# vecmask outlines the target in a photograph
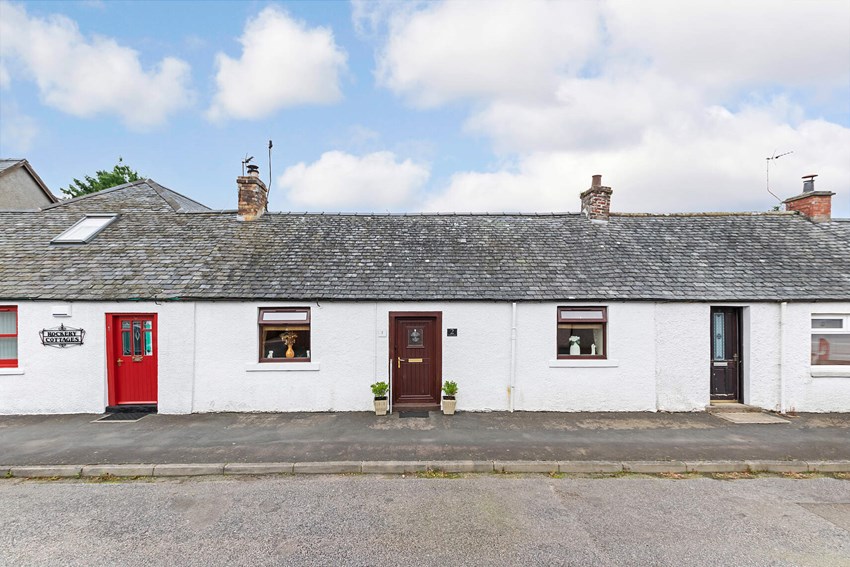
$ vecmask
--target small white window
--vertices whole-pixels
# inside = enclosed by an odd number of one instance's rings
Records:
[[[850,365],[850,315],[840,314],[812,314],[811,346],[811,362],[812,366]]]
[[[89,214],[58,236],[53,239],[50,243],[86,243],[90,241],[101,231],[119,216],[116,214]]]

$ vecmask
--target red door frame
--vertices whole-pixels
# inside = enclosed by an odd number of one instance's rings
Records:
[[[413,318],[417,317],[434,319],[435,323],[434,328],[434,356],[435,360],[434,365],[434,379],[437,384],[437,398],[436,407],[439,408],[442,384],[442,311],[412,311],[410,312],[389,312],[389,330],[390,380],[391,390],[396,378],[396,368],[395,364],[397,355],[396,348],[396,325],[398,319]],[[390,390],[390,401],[396,394]]]
[[[158,328],[157,313],[152,313],[121,312],[123,313],[106,313],[106,350],[107,372],[108,400],[108,405],[113,406],[117,405],[116,395],[115,374],[115,368],[116,364],[115,359],[114,322],[118,317],[148,317],[152,319],[152,324],[153,328],[152,339],[154,346],[153,365],[158,387]]]

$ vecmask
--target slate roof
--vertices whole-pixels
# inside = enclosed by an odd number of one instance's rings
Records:
[[[825,300],[850,301],[850,219],[815,224],[794,213],[646,215],[613,215],[607,224],[595,224],[578,214],[316,214],[270,213],[253,222],[238,222],[234,211],[213,211],[148,179],[54,205],[42,211],[0,212],[0,300],[53,300],[218,299],[277,301],[289,300],[548,300],[792,301]],[[88,212],[119,212],[121,216],[86,245],[51,245],[50,241]]]

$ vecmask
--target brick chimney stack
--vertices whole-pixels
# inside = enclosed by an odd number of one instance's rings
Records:
[[[267,208],[268,192],[267,188],[259,176],[259,168],[254,165],[248,165],[248,176],[237,176],[238,196],[238,220],[243,221],[252,221],[261,217],[265,212]]]
[[[608,222],[610,213],[610,205],[612,190],[610,187],[602,186],[602,175],[592,175],[592,184],[590,188],[581,193],[581,211],[593,222]]]
[[[830,221],[831,217],[831,198],[835,193],[828,191],[815,191],[814,186],[814,179],[818,175],[812,174],[803,177],[804,183],[802,193],[796,196],[788,198],[783,202],[787,211],[795,211],[800,213],[807,217],[813,222],[817,223]]]

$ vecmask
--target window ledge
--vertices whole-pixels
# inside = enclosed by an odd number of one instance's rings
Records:
[[[598,360],[580,359],[576,360],[562,359],[549,360],[549,368],[596,368],[619,367],[619,361],[615,359],[602,359]]]
[[[292,371],[316,371],[320,370],[320,364],[317,362],[293,362],[289,363],[252,363],[246,364],[246,372],[269,372]]]
[[[0,368],[0,375],[24,375],[26,371],[22,368]]]
[[[816,367],[811,368],[811,377],[839,377],[850,378],[850,366],[824,366],[816,368]]]

